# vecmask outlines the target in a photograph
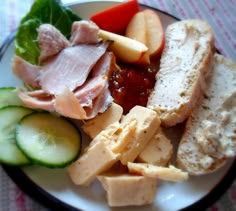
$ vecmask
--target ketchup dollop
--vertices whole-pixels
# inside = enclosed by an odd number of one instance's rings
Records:
[[[131,108],[132,108],[136,105],[146,106],[148,98],[150,94],[154,87],[156,81],[155,76],[157,72],[157,68],[150,66],[146,67],[126,64],[121,64],[119,69],[113,71],[109,78],[109,88],[111,92],[112,97],[114,98],[114,102],[122,106],[125,114],[127,114]]]

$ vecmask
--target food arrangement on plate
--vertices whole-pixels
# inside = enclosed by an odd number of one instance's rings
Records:
[[[215,171],[224,166],[228,159],[234,157],[236,152],[235,137],[235,90],[235,74],[236,64],[215,52],[214,45],[214,35],[209,24],[201,20],[184,20],[169,25],[165,31],[157,14],[148,9],[140,11],[137,1],[132,0],[93,15],[90,20],[84,20],[57,1],[36,0],[29,13],[22,20],[16,35],[16,50],[12,62],[13,73],[24,82],[25,87],[17,88],[1,88],[0,93],[3,97],[11,95],[11,98],[1,98],[2,107],[0,111],[1,132],[10,124],[11,128],[3,139],[0,149],[3,153],[7,146],[7,159],[2,152],[0,161],[12,165],[37,164],[52,168],[65,167],[71,179],[76,185],[88,186],[97,178],[107,193],[107,199],[109,206],[143,205],[152,203],[156,196],[158,180],[173,182],[183,182],[193,175],[204,175]],[[182,124],[183,129],[180,140],[170,140],[168,128],[173,128],[178,124]],[[58,16],[52,17],[47,14],[40,16],[42,8],[49,7],[50,1]],[[81,148],[80,129],[90,137],[91,141],[86,147]],[[72,122],[83,121],[83,126],[76,131]],[[117,12],[124,14],[120,22],[114,22]],[[5,122],[7,116],[15,117]]]

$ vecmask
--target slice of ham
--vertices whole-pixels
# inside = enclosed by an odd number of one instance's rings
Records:
[[[71,118],[84,120],[95,117],[97,114],[105,111],[111,103],[113,99],[108,88],[109,84],[108,79],[110,72],[116,65],[113,53],[107,52],[108,42],[94,45],[90,44],[81,44],[69,47],[65,43],[66,48],[60,49],[58,54],[47,60],[44,66],[37,66],[30,64],[19,57],[15,56],[13,60],[13,70],[16,75],[26,83],[30,85],[36,85],[39,90],[31,91],[26,91],[20,90],[19,96],[28,107],[46,110],[52,112],[57,112],[61,115]],[[82,39],[84,33],[90,36],[84,27],[90,28],[84,23],[81,24],[84,26],[78,29],[78,22],[74,26],[73,34],[80,30],[84,30],[86,31],[77,36],[75,34],[73,40]],[[93,28],[94,32],[90,41],[95,39],[96,29]],[[43,43],[45,51],[45,55],[51,57]],[[49,26],[45,25],[39,30],[43,30]],[[55,34],[49,36],[53,37]],[[55,32],[56,34],[60,32]]]
[[[32,108],[39,108],[45,110],[51,111],[55,111],[59,113],[64,116],[77,119],[90,119],[94,117],[99,113],[103,112],[108,108],[111,103],[113,99],[108,88],[108,78],[107,76],[114,65],[113,54],[107,53],[103,56],[107,58],[105,60],[103,57],[102,61],[108,63],[103,65],[98,65],[102,70],[97,67],[96,69],[96,73],[100,73],[93,77],[88,79],[85,84],[79,87],[73,92],[66,88],[58,95],[48,95],[45,91],[41,90],[30,92],[20,92],[19,96],[23,101],[26,105]]]
[[[45,61],[49,58],[56,55],[65,48],[69,47],[70,45],[70,43],[65,37],[57,28],[50,24],[42,24],[38,29],[38,41],[40,50],[40,54],[39,61],[41,63]]]
[[[33,65],[24,60],[18,56],[13,56],[12,68],[15,75],[27,84],[31,85],[35,87],[41,87],[46,93],[51,94],[58,94],[63,91],[66,87],[73,91],[77,87],[83,85],[87,78],[90,72],[102,55],[106,52],[107,45],[106,43],[98,46],[96,45],[80,45],[64,49],[58,56],[54,58],[51,62],[44,66],[39,66]],[[107,70],[104,66],[102,71]],[[98,67],[95,69],[99,69]]]
[[[105,89],[104,93],[100,94],[96,99],[95,98],[93,102],[93,106],[92,108],[86,107],[85,106],[85,110],[87,114],[88,117],[89,115],[89,119],[94,118],[98,113],[102,113],[107,110],[107,109],[111,104],[113,100],[113,99],[110,93],[109,89]]]
[[[113,99],[108,88],[109,84],[108,83],[108,76],[113,66],[115,65],[115,61],[113,53],[106,52],[103,56],[97,63],[94,68],[92,72],[92,77],[82,86],[77,89],[74,93],[66,90],[62,96],[56,97],[56,111],[60,113],[64,112],[63,115],[78,119],[89,119],[94,118],[97,114],[105,111],[109,106],[112,103]],[[77,105],[79,101],[79,105]]]
[[[89,118],[86,113],[86,112],[82,106],[80,105],[79,101],[76,97],[75,94],[68,89],[64,89],[64,92],[59,95],[56,96],[54,105],[55,111],[64,116],[76,119],[87,119]]]
[[[75,91],[75,95],[77,99],[79,99],[81,106],[92,107],[93,101],[96,97],[103,93],[106,88],[107,90],[107,80],[102,76],[98,76],[87,80],[85,84]]]
[[[28,107],[38,109],[42,109],[51,112],[55,111],[54,106],[54,96],[49,95],[42,90],[38,90],[26,92],[20,89],[19,92],[19,96],[21,99]]]
[[[30,92],[25,92],[22,90],[19,91],[19,96],[21,99],[28,107],[38,109],[42,109],[51,112],[57,112],[61,115],[72,118],[79,119],[85,119],[89,118],[86,113],[84,109],[80,104],[74,93],[69,90],[70,89],[65,89],[64,92],[59,95],[55,96],[49,96],[42,90],[38,90]]]
[[[91,107],[91,101],[95,99],[100,94],[104,93],[105,89],[108,89],[108,76],[113,68],[115,66],[116,66],[114,53],[110,52],[106,52],[99,60],[94,67],[91,74],[91,78],[88,79],[83,86],[79,87],[74,91],[76,96],[80,101],[81,105],[88,107]]]
[[[14,74],[23,81],[24,81],[24,83],[31,85],[34,87],[39,87],[39,82],[38,78],[40,74],[41,68],[40,66],[36,66],[29,63],[20,57],[15,55],[13,58],[12,65],[12,69]]]
[[[62,51],[52,62],[44,66],[39,79],[41,87],[46,92],[52,94],[57,95],[63,92],[65,88],[68,88],[71,92],[77,87],[82,85],[86,80],[91,70],[96,63],[99,59],[105,52],[107,48],[107,44],[102,44],[98,46],[96,45],[79,45],[72,47],[67,48]]]
[[[99,113],[101,113],[105,111],[111,104],[113,100],[113,99],[108,89],[104,89],[103,93],[101,93],[93,100],[93,104],[91,106],[87,107],[88,106],[83,106],[79,103],[79,99],[77,98],[75,94],[68,89],[65,89],[63,93],[62,94],[55,97],[54,108],[55,106],[55,111],[59,113],[64,116],[76,119],[82,119],[84,120],[93,118]]]
[[[111,69],[117,69],[116,60],[114,54],[111,52],[106,52],[98,61],[94,67],[92,71],[92,77],[94,77],[100,75],[109,75],[110,68]]]
[[[96,24],[91,21],[87,21],[83,20],[81,21],[77,21],[73,23],[72,28],[71,36],[70,41],[72,45],[85,44],[97,44],[99,41],[98,36],[99,28]]]

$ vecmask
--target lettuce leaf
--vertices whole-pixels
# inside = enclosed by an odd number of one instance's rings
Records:
[[[36,0],[32,6],[30,10],[22,19],[19,27],[16,33],[15,42],[15,53],[30,63],[38,65],[38,60],[40,52],[37,39],[38,34],[37,29],[41,24],[45,23],[49,23],[55,26],[59,30],[60,30],[63,35],[69,38],[71,31],[72,23],[75,21],[81,20],[81,18],[70,10],[70,9],[62,5],[61,0]]]

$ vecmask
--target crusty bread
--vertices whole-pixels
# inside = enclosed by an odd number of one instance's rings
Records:
[[[211,27],[206,22],[199,20],[187,20],[174,23],[168,26],[166,30],[166,39],[165,44],[161,58],[160,69],[156,76],[157,80],[153,91],[149,98],[147,105],[150,108],[160,112],[161,123],[165,126],[173,126],[185,120],[190,114],[201,94],[201,79],[204,78],[207,73],[211,68],[211,62],[214,52],[214,36]]]
[[[193,175],[198,175],[213,172],[221,167],[229,157],[234,157],[236,154],[236,64],[220,55],[215,54],[214,59],[214,65],[212,70],[206,79],[206,87],[203,95],[199,103],[198,107],[196,107],[187,121],[185,130],[180,142],[177,154],[177,166]]]

